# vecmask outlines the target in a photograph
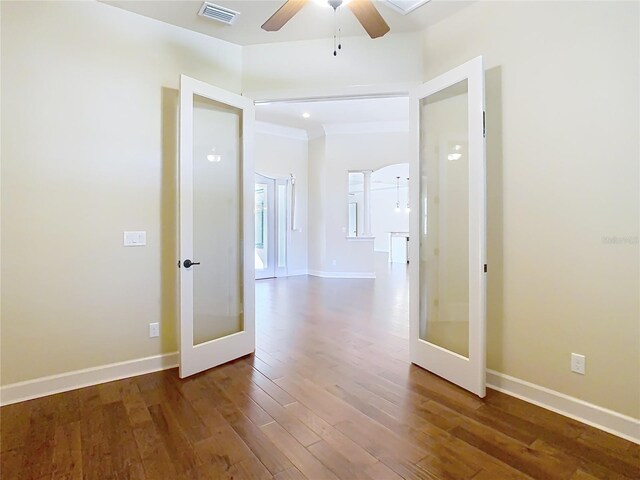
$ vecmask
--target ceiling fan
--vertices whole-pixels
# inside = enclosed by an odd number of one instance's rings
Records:
[[[327,2],[335,11],[344,3],[350,9],[367,32],[371,38],[377,38],[382,36],[389,32],[390,28],[373,4],[371,0],[352,0],[348,3],[341,0],[327,0]],[[262,25],[262,29],[266,31],[278,31],[310,0],[288,0]]]

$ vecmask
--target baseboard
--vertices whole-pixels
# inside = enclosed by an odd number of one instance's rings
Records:
[[[308,275],[308,271],[306,269],[304,270],[299,270],[289,271],[286,276],[288,277],[295,276],[299,276]]]
[[[328,272],[313,270],[308,270],[308,275],[326,278],[332,278],[355,279],[375,279],[376,277],[375,271],[370,273],[364,272]]]
[[[493,389],[515,397],[568,417],[636,443],[640,443],[640,420],[633,418],[538,385],[533,384],[492,370],[487,370],[487,386]]]
[[[176,367],[179,360],[177,352],[171,353],[111,364],[44,377],[36,379],[7,385],[0,387],[0,405],[2,406],[45,396],[112,381]]]

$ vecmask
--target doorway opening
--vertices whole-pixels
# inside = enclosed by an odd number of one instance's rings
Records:
[[[410,143],[408,96],[395,95],[387,97],[275,102],[256,105],[256,149],[255,153],[256,177],[256,278],[269,278],[256,284],[257,357],[281,356],[270,341],[276,331],[285,338],[309,331],[315,321],[322,323],[334,307],[346,317],[359,316],[362,323],[352,321],[352,328],[363,331],[366,323],[384,339],[383,343],[395,345],[395,354],[409,362],[409,285],[407,243],[409,232],[408,194]],[[288,204],[296,202],[295,226],[288,214],[286,230],[291,240],[288,250],[286,279],[269,272],[269,256],[278,243],[271,242],[274,222],[270,208],[276,201],[271,195],[274,177],[287,174],[296,180],[296,192],[287,196]],[[315,303],[318,298],[330,309],[320,308],[295,322],[289,314],[292,310],[311,312]],[[347,335],[337,348],[347,348],[350,341]],[[320,339],[332,332],[320,329],[316,333]],[[394,235],[404,234],[399,247]],[[396,176],[401,176],[401,185],[397,185]],[[342,328],[343,323],[336,323],[335,328]],[[398,196],[403,208],[398,209]]]
[[[255,280],[287,276],[287,249],[289,236],[288,229],[290,220],[288,214],[291,209],[290,194],[290,185],[294,179],[282,178],[273,178],[255,172],[255,249],[254,256]]]

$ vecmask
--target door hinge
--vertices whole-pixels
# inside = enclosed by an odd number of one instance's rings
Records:
[[[486,113],[487,112],[483,111],[483,138],[486,138]]]
[[[486,272],[487,274],[487,264],[484,264],[484,270],[483,268],[485,274]]]

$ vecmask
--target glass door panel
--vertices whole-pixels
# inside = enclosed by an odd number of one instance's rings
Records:
[[[468,357],[469,341],[469,199],[468,114],[468,83],[466,79],[420,101],[420,119],[423,137],[420,155],[420,196],[421,216],[424,226],[420,235],[420,338],[464,357]]]
[[[200,264],[193,267],[193,343],[196,345],[242,331],[243,327],[242,308],[242,222],[240,188],[242,178],[240,148],[242,133],[242,111],[199,95],[193,95],[193,257]]]

